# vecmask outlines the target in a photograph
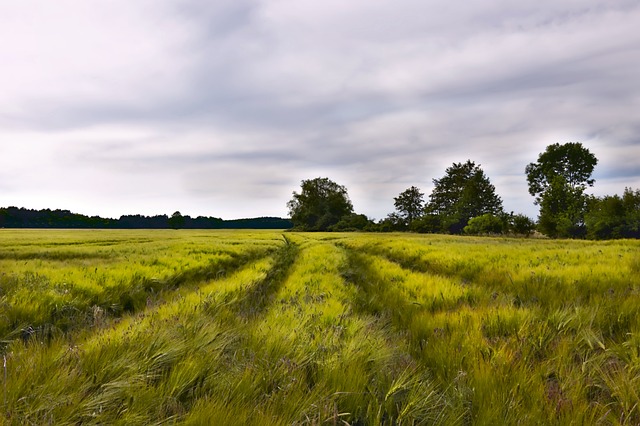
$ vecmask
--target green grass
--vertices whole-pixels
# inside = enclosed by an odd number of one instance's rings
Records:
[[[599,242],[460,237],[401,234],[307,234],[254,231],[0,231],[0,351],[7,368],[2,370],[1,424],[241,424],[310,425],[333,424],[374,425],[413,424],[469,425],[522,424],[640,424],[640,243],[636,241]]]

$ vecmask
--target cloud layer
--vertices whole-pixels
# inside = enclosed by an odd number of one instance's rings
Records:
[[[594,194],[621,193],[625,186],[640,187],[640,78],[640,5],[635,1],[484,1],[446,2],[431,0],[324,2],[301,0],[170,1],[102,2],[24,0],[0,4],[0,132],[0,205],[67,208],[83,213],[116,216],[127,213],[182,213],[230,218],[287,214],[285,204],[302,179],[327,176],[348,188],[356,210],[379,219],[393,210],[393,197],[413,184],[430,193],[432,179],[441,177],[449,164],[470,159],[480,163],[504,200],[506,210],[537,214],[526,188],[524,169],[550,143],[580,141],[599,157]]]

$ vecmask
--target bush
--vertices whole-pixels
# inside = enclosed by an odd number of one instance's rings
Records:
[[[362,214],[357,214],[353,213],[342,217],[340,221],[334,225],[328,227],[328,231],[360,231],[368,229],[372,223],[372,221],[368,219],[366,215]]]
[[[415,232],[424,233],[437,233],[441,232],[441,220],[439,216],[434,214],[428,214],[416,219],[412,222],[410,230]]]
[[[509,231],[514,234],[528,236],[532,235],[536,228],[536,223],[531,219],[525,215],[521,214],[511,215],[509,219]]]
[[[464,228],[465,233],[474,235],[487,234],[501,234],[504,229],[504,224],[501,218],[488,213],[470,219],[468,223]]]

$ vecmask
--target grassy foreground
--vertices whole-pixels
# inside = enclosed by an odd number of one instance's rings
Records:
[[[640,241],[589,242],[458,237],[397,234],[302,234],[267,231],[68,231],[0,230],[0,424],[119,424],[123,425],[178,424],[298,425],[341,424],[365,425],[396,424],[486,425],[505,424],[640,424]]]

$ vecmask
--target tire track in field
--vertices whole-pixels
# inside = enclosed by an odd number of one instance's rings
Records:
[[[407,270],[383,257],[360,252],[346,247],[348,262],[343,273],[346,280],[356,286],[359,291],[354,300],[354,307],[358,312],[380,318],[400,333],[411,348],[411,355],[417,360],[422,359],[423,343],[433,334],[434,330],[425,328],[421,322],[421,318],[429,318],[442,312],[459,309],[464,306],[472,307],[475,303],[476,292],[473,288],[452,283],[446,278],[438,277],[433,289],[422,288],[421,273]],[[427,276],[424,284],[433,283],[432,277]],[[410,286],[405,280],[419,279]],[[444,283],[444,293],[437,286]],[[384,263],[376,265],[376,258]],[[385,269],[385,263],[393,268]],[[379,270],[384,271],[383,275]]]
[[[444,276],[450,278],[454,278],[466,281],[472,280],[483,271],[478,270],[474,271],[467,271],[463,273],[454,270],[453,266],[444,265],[438,262],[428,260],[418,256],[404,257],[383,246],[383,247],[367,245],[359,248],[362,252],[381,257],[399,265],[404,269],[411,271],[416,271],[428,274]]]
[[[408,319],[420,310],[419,306],[408,301],[403,293],[398,287],[398,283],[390,283],[383,280],[374,272],[364,255],[346,246],[347,260],[343,274],[345,281],[354,285],[359,290],[353,302],[356,310],[360,313],[380,318],[385,316],[396,327],[401,329]]]
[[[249,263],[263,258],[270,255],[275,250],[268,250],[264,251],[256,250],[249,250],[240,254],[232,253],[228,253],[229,258],[215,262],[211,262],[209,265],[187,269],[162,279],[143,277],[137,280],[131,280],[135,291],[123,294],[125,300],[120,302],[124,310],[134,312],[145,306],[133,306],[132,309],[128,309],[131,305],[127,298],[129,294],[133,299],[136,292],[143,292],[148,295],[155,294],[164,291],[174,291],[180,288],[195,286],[202,282],[220,279],[230,273],[233,273]]]
[[[202,309],[214,319],[219,317],[232,318],[231,322],[225,325],[232,327],[236,326],[239,319],[256,317],[268,307],[272,297],[286,277],[297,255],[298,247],[294,244],[285,244],[280,248],[242,257],[241,262],[227,264],[227,269],[219,269],[220,264],[207,268],[197,268],[193,273],[181,274],[171,277],[169,281],[175,284],[157,303],[132,312],[127,313],[134,323],[147,317],[151,317],[163,310],[170,310],[174,306],[182,306],[182,309]],[[261,277],[235,279],[246,270],[255,269],[257,265],[269,259],[271,260],[268,269]]]
[[[464,301],[471,308],[482,305],[490,305],[498,307],[512,306],[516,308],[525,308],[540,305],[539,298],[547,302],[554,297],[544,291],[538,292],[535,288],[543,288],[550,284],[564,286],[551,275],[546,275],[542,273],[538,275],[532,270],[530,275],[524,278],[520,277],[513,278],[512,273],[508,268],[500,267],[494,269],[467,261],[453,260],[448,263],[440,260],[428,259],[419,255],[412,255],[406,256],[388,247],[367,245],[359,248],[361,252],[380,258],[397,265],[404,270],[410,273],[420,273],[430,276],[437,276],[447,278],[458,283],[468,294]],[[564,303],[562,298],[557,298],[559,306]],[[607,288],[612,288],[612,284],[607,284]],[[540,286],[540,281],[546,285]]]
[[[275,254],[275,263],[265,278],[248,289],[246,294],[240,301],[235,309],[241,317],[250,318],[254,318],[262,314],[269,306],[273,302],[274,296],[289,275],[293,266],[297,259],[300,251],[298,244],[283,236],[284,240],[284,246]]]
[[[232,383],[235,388],[244,390],[244,394],[238,395],[235,390],[224,403],[232,406],[251,396],[252,405],[250,409],[240,403],[240,409],[247,417],[277,415],[278,411],[269,414],[272,407],[294,401],[296,408],[290,417],[277,418],[284,424],[298,423],[305,419],[311,424],[337,421],[336,413],[342,413],[340,419],[353,424],[375,424],[404,417],[407,423],[422,416],[437,418],[441,405],[439,393],[435,392],[415,361],[411,360],[401,337],[391,332],[378,318],[365,312],[358,312],[353,308],[354,286],[344,280],[340,269],[346,261],[346,251],[332,242],[321,241],[311,238],[302,243],[290,273],[273,293],[272,302],[260,316],[253,316],[238,329],[237,351],[227,363],[230,367],[220,382]],[[406,381],[412,381],[415,388],[408,390]],[[224,395],[224,390],[217,390],[216,394]]]
[[[297,255],[297,245],[285,242],[281,247],[264,251],[250,251],[245,255],[235,256],[227,262],[217,263],[211,266],[182,272],[167,279],[165,284],[170,291],[164,295],[163,300],[159,305],[149,306],[141,310],[141,315],[145,316],[152,313],[168,303],[181,303],[197,294],[201,300],[200,304],[206,305],[210,313],[215,315],[215,307],[220,303],[228,313],[242,317],[256,316],[265,309],[270,301],[270,296],[276,291],[286,276]],[[216,282],[233,281],[235,276],[242,270],[250,267],[268,258],[273,259],[272,263],[264,277],[257,280],[232,286],[221,292],[214,290],[203,296],[204,288],[214,286]],[[213,298],[220,302],[210,302]]]
[[[283,246],[267,259],[250,263],[235,274],[213,281],[197,290],[177,293],[178,298],[128,317],[112,329],[102,330],[79,343],[79,348],[58,348],[60,355],[39,370],[68,372],[72,379],[66,387],[47,381],[34,383],[35,391],[26,396],[11,397],[14,418],[36,423],[44,417],[66,423],[66,417],[56,417],[70,405],[75,406],[68,424],[125,422],[132,419],[146,423],[188,420],[194,406],[204,410],[190,419],[194,425],[219,417],[207,417],[209,401],[221,401],[221,412],[234,413],[229,419],[246,419],[246,424],[282,424],[335,422],[342,419],[355,424],[391,424],[403,414],[406,423],[437,423],[425,419],[438,418],[442,403],[438,393],[407,353],[402,336],[392,333],[376,316],[350,309],[354,287],[340,276],[340,266],[345,260],[346,251],[339,246],[310,240],[297,245],[297,240]],[[279,324],[285,333],[273,337],[267,325],[284,310],[299,323],[299,335],[292,341],[288,340],[287,325]],[[320,312],[335,296],[348,306],[334,317],[318,322]],[[296,302],[288,303],[288,294],[283,285],[302,289]],[[33,408],[42,398],[31,395],[48,395],[47,407]],[[329,263],[329,254],[338,252],[340,258]],[[330,286],[315,282],[331,276]],[[331,247],[323,259],[319,246]],[[29,417],[16,410],[16,406],[34,414]],[[301,304],[305,314],[296,316]],[[140,405],[146,401],[154,401],[153,406]]]
[[[235,332],[234,323],[230,324],[211,314],[212,299],[224,299],[225,295],[242,293],[253,285],[262,282],[274,264],[272,254],[249,263],[233,274],[210,282],[200,288],[175,293],[172,299],[167,298],[161,303],[89,333],[76,336],[74,346],[70,347],[67,339],[55,340],[49,345],[18,345],[15,359],[10,361],[9,390],[7,411],[17,424],[42,424],[45,417],[48,422],[71,424],[91,423],[96,424],[128,423],[119,416],[124,412],[135,413],[138,395],[143,403],[146,397],[157,401],[153,408],[157,413],[151,416],[149,407],[131,416],[138,419],[133,424],[148,424],[178,415],[188,409],[194,401],[198,390],[220,365],[215,362],[238,337]],[[59,380],[50,380],[49,376],[37,371],[63,372]],[[163,407],[167,402],[175,404],[167,408]],[[181,402],[176,406],[174,397]],[[45,397],[48,404],[42,405]]]
[[[450,279],[459,281],[462,285],[475,285],[482,289],[486,289],[486,285],[483,285],[482,280],[487,271],[484,266],[456,259],[449,259],[444,261],[436,256],[430,255],[440,253],[435,251],[420,251],[416,254],[409,254],[385,245],[384,244],[378,245],[370,243],[359,246],[350,246],[347,241],[344,246],[353,250],[383,258],[398,265],[407,271],[423,273],[429,275],[445,277]]]
[[[470,306],[476,305],[479,299],[483,298],[486,293],[486,286],[479,282],[483,272],[483,268],[462,268],[458,265],[445,265],[439,262],[430,261],[426,259],[416,256],[404,257],[384,247],[366,246],[357,248],[358,252],[382,259],[395,265],[410,274],[422,274],[426,277],[440,277],[445,278],[457,283],[456,285],[464,288],[467,295],[454,305],[459,306],[466,303]],[[430,307],[430,311],[434,313],[441,310],[454,307],[450,305],[434,303]],[[353,251],[357,249],[345,245],[345,248]]]
[[[402,288],[403,282],[383,279],[375,270],[370,263],[372,259],[380,258],[343,245],[348,257],[343,272],[344,279],[359,290],[354,299],[354,309],[360,316],[371,316],[379,319],[379,328],[388,327],[398,346],[402,346],[415,371],[421,373],[430,390],[419,392],[416,399],[416,404],[429,399],[428,406],[424,410],[431,418],[423,418],[421,412],[411,424],[469,424],[461,420],[461,415],[467,416],[469,411],[465,408],[460,414],[451,408],[457,404],[465,391],[465,384],[448,381],[443,382],[437,374],[434,380],[433,364],[425,362],[424,351],[429,349],[424,344],[428,338],[430,332],[420,325],[413,322],[415,318],[425,315],[432,316],[434,311],[419,303],[409,300]],[[410,376],[419,376],[413,372]]]
[[[152,278],[145,276],[135,276],[121,284],[106,287],[104,292],[84,300],[74,300],[74,305],[57,304],[51,307],[51,311],[39,316],[45,320],[36,321],[17,312],[13,315],[9,310],[6,318],[12,317],[11,323],[0,324],[0,331],[3,327],[7,330],[1,341],[6,345],[14,339],[45,341],[50,341],[57,336],[73,334],[83,330],[102,326],[111,320],[116,320],[128,314],[142,313],[173,298],[179,292],[197,291],[197,286],[206,281],[218,280],[250,263],[271,255],[277,250],[272,248],[264,250],[248,250],[240,254],[228,252],[229,258],[212,261],[207,265],[181,270],[162,279]],[[20,282],[16,280],[9,288],[19,287]],[[49,284],[45,282],[48,289]]]
[[[298,244],[286,239],[280,248],[237,265],[238,271],[232,274],[214,274],[214,280],[200,287],[198,279],[207,280],[207,270],[199,269],[170,279],[178,286],[163,295],[159,303],[128,315],[114,323],[107,321],[93,332],[75,336],[77,345],[69,348],[66,339],[52,341],[50,346],[30,345],[23,348],[33,354],[20,356],[10,363],[25,362],[25,366],[11,365],[13,371],[33,371],[27,366],[29,357],[45,364],[39,369],[50,371],[71,371],[68,384],[64,386],[65,379],[55,383],[35,373],[33,378],[9,376],[9,384],[27,380],[32,390],[27,394],[18,389],[18,394],[9,393],[8,411],[15,420],[38,424],[44,416],[65,423],[67,416],[71,415],[71,423],[93,422],[106,424],[114,421],[122,411],[131,412],[133,417],[143,415],[150,421],[184,415],[196,401],[198,393],[215,388],[215,377],[231,367],[227,362],[232,353],[242,349],[247,329],[269,308],[275,294],[286,278],[297,257]],[[155,415],[145,412],[135,414],[137,395],[142,399],[153,398],[157,401]],[[47,407],[39,409],[39,395],[49,395]],[[39,356],[43,352],[59,354],[51,358]],[[78,408],[68,413],[69,400]],[[167,397],[173,408],[163,408]]]
[[[477,292],[476,286],[464,286],[469,296],[436,309],[425,304],[415,303],[406,297],[403,280],[394,280],[383,277],[372,263],[378,258],[408,273],[419,274],[380,255],[373,255],[364,250],[358,251],[353,248],[348,248],[349,256],[348,268],[345,272],[346,278],[361,290],[356,302],[360,311],[378,316],[389,323],[403,339],[409,349],[408,353],[417,364],[431,372],[443,393],[452,403],[460,408],[454,424],[473,424],[473,401],[480,397],[475,396],[473,385],[465,379],[467,372],[480,363],[486,368],[492,368],[483,355],[488,347],[484,342],[485,329],[475,328],[473,321],[464,325],[474,327],[463,331],[455,327],[451,332],[446,325],[440,329],[440,323],[430,321],[435,317],[453,311],[474,311],[476,304],[475,296]],[[477,343],[467,346],[466,340],[454,334],[458,332],[468,333],[474,336],[471,340]],[[453,353],[456,349],[470,351],[462,356]],[[487,332],[495,333],[488,327]],[[480,327],[481,322],[475,322]]]
[[[132,380],[135,386],[141,373],[148,377],[148,371],[136,365],[152,365],[154,382],[145,386],[151,393],[166,386],[172,375],[181,376],[181,363],[189,364],[195,357],[196,363],[203,363],[196,372],[193,368],[190,374],[197,379],[184,384],[180,403],[171,415],[184,416],[198,400],[197,394],[212,396],[219,393],[219,376],[233,368],[236,363],[235,354],[243,352],[248,331],[269,307],[276,293],[286,278],[298,254],[298,245],[286,239],[284,244],[275,252],[246,266],[233,275],[212,282],[200,289],[183,294],[178,299],[152,309],[148,309],[128,323],[121,324],[113,333],[109,332],[93,341],[89,352],[98,357],[110,346],[117,348],[123,345],[123,356],[133,358],[129,362],[134,368],[114,367],[114,373],[101,375],[99,393],[83,404],[87,407],[96,407],[112,385]],[[127,342],[138,339],[150,340],[155,348],[146,350],[143,359]],[[131,391],[125,387],[120,392],[126,394]],[[118,399],[120,394],[116,394],[111,398]],[[103,364],[94,362],[89,365]],[[163,330],[156,330],[159,325]]]

